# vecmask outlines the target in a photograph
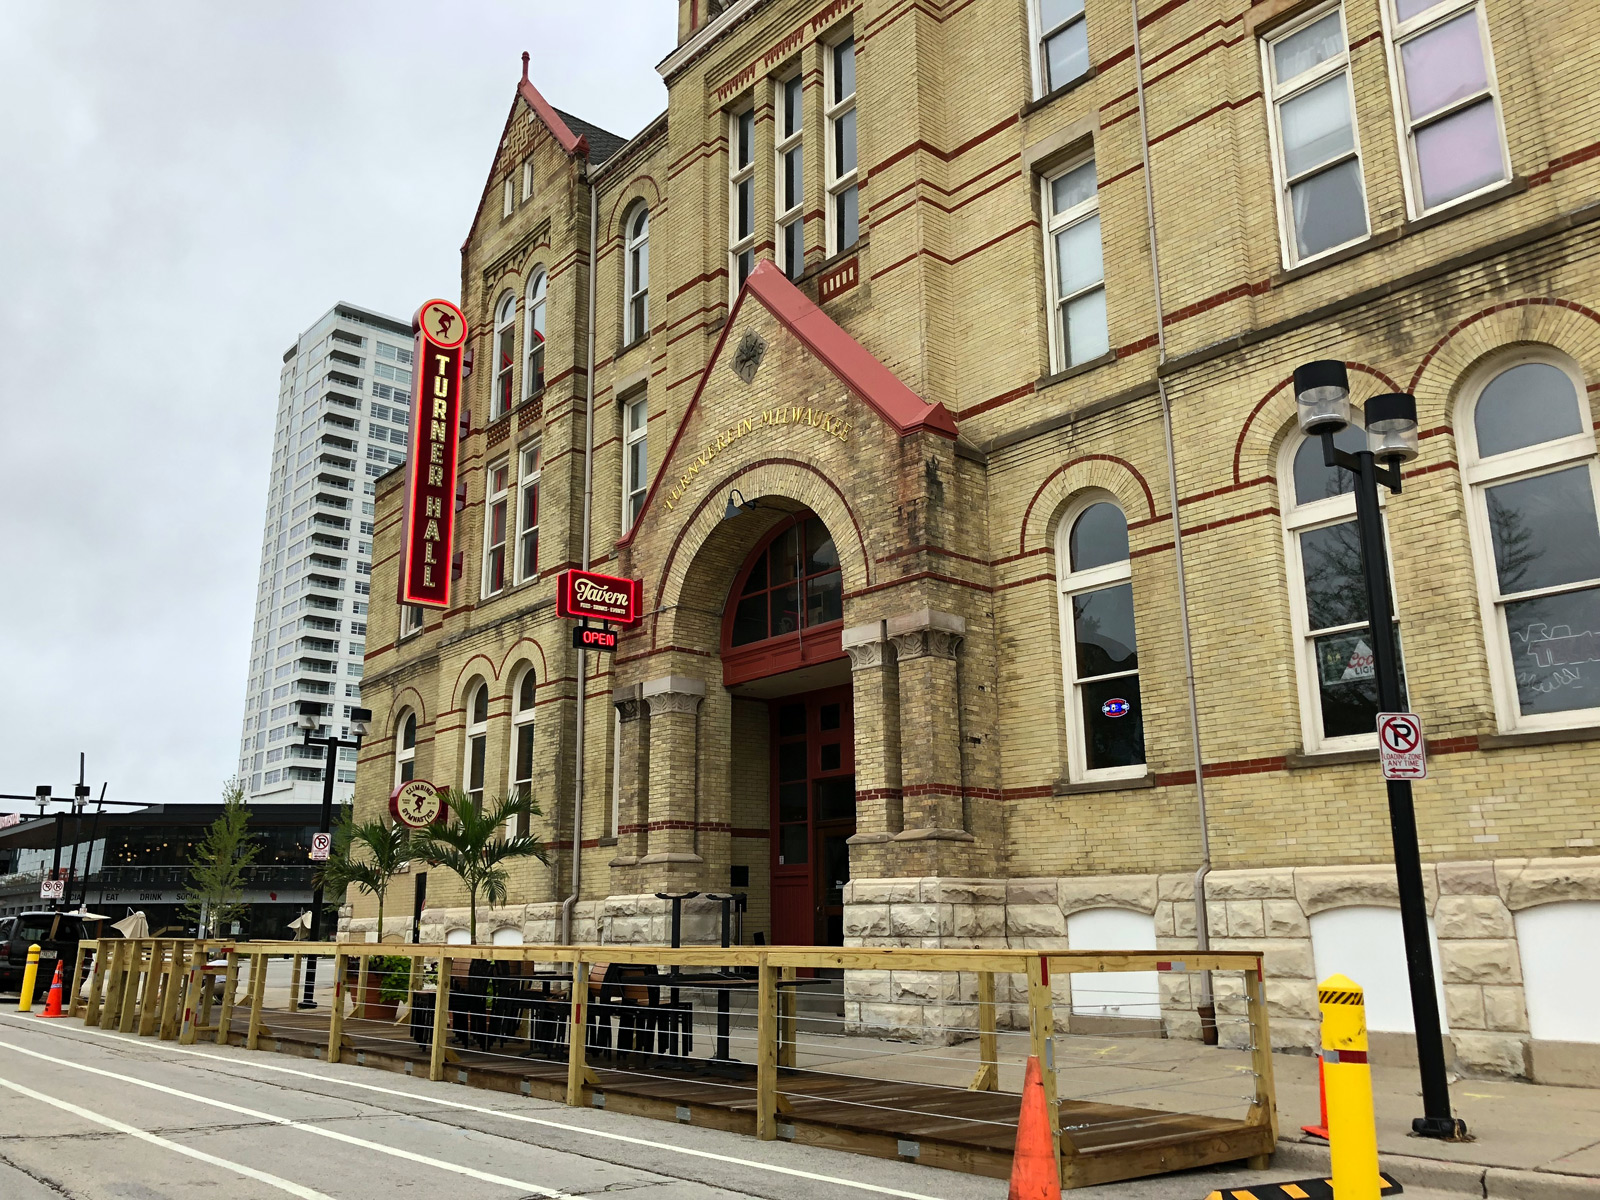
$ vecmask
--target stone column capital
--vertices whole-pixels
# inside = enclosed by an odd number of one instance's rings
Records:
[[[703,681],[692,677],[669,675],[650,680],[640,684],[640,698],[648,704],[650,715],[669,713],[695,713],[706,694],[706,686]]]
[[[614,689],[612,693],[612,703],[617,712],[619,721],[624,723],[637,720],[645,715],[645,706],[640,691],[640,685],[634,684]]]
[[[677,713],[695,714],[704,697],[699,694],[684,692],[659,692],[645,698],[644,703],[648,703],[649,713],[652,717],[664,714]]]
[[[893,653],[885,631],[885,622],[880,620],[845,628],[841,634],[842,647],[850,657],[852,672],[881,667],[893,661]]]
[[[956,658],[964,639],[966,621],[958,615],[929,609],[921,609],[888,618],[884,623],[886,633],[898,657],[903,660],[923,657]]]

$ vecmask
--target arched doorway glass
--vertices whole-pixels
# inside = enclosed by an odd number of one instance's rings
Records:
[[[722,636],[724,683],[734,690],[737,704],[757,706],[742,728],[754,735],[736,741],[734,755],[767,754],[771,938],[775,945],[843,945],[843,889],[849,878],[848,842],[855,832],[855,776],[852,690],[840,638],[843,622],[843,586],[838,554],[830,531],[816,515],[803,511],[784,518],[757,543],[736,576],[724,612]],[[750,778],[760,759],[736,764],[736,774]]]

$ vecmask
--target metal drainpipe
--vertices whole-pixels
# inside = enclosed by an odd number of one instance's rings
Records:
[[[1194,876],[1196,938],[1198,951],[1205,952],[1210,948],[1205,882],[1212,865],[1203,770],[1203,759],[1178,496],[1171,402],[1159,366],[1157,380],[1162,414],[1172,527],[1191,737],[1193,746],[1197,811],[1200,839],[1200,861]],[[1144,86],[1138,0],[1130,0],[1133,20],[1133,48],[1147,214],[1160,367],[1165,367],[1167,356],[1147,113]],[[1217,1033],[1211,971],[1200,972],[1201,998],[1198,1006],[1203,1044],[1216,1045]]]
[[[587,571],[591,558],[591,515],[593,492],[593,444],[594,428],[596,317],[597,190],[586,164],[585,173],[589,191],[589,224],[587,310],[586,401],[581,567]],[[587,650],[578,650],[578,659],[575,749],[576,759],[572,845],[571,894],[563,901],[561,913],[561,943],[571,945],[574,907],[579,898],[581,879],[581,854],[585,765],[584,747],[586,718]]]

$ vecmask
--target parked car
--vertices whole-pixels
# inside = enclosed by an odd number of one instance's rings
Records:
[[[0,991],[18,991],[21,986],[30,946],[37,943],[41,947],[40,970],[36,990],[40,992],[48,988],[57,960],[66,961],[69,972],[80,941],[85,935],[83,921],[76,916],[42,910],[0,919]]]

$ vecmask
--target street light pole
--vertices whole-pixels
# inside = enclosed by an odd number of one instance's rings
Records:
[[[325,708],[320,702],[298,701],[299,723],[304,733],[303,744],[307,746],[320,745],[326,747],[319,832],[330,833],[336,767],[339,749],[346,747],[359,748],[372,714],[365,708],[352,708],[350,724],[355,736],[346,740],[329,733],[326,737],[314,735]],[[318,957],[314,954],[308,957],[302,999],[298,1007],[302,1009],[316,1008],[314,993]],[[324,890],[320,881],[314,887],[310,941],[321,941],[323,913]],[[333,705],[326,705],[331,730]]]
[[[1348,378],[1343,361],[1327,360],[1302,365],[1294,373],[1301,429],[1321,439],[1325,465],[1353,475],[1358,537],[1369,616],[1369,632],[1380,713],[1405,711],[1399,658],[1394,639],[1394,610],[1378,489],[1380,482],[1395,495],[1402,491],[1401,464],[1417,456],[1415,397],[1399,393],[1373,397],[1366,405],[1365,422],[1370,446],[1352,453],[1336,447],[1334,436],[1349,424]],[[1464,1122],[1452,1116],[1427,919],[1427,912],[1411,781],[1389,779],[1386,783],[1398,893],[1425,1115],[1411,1122],[1415,1135],[1461,1141],[1468,1136]]]

